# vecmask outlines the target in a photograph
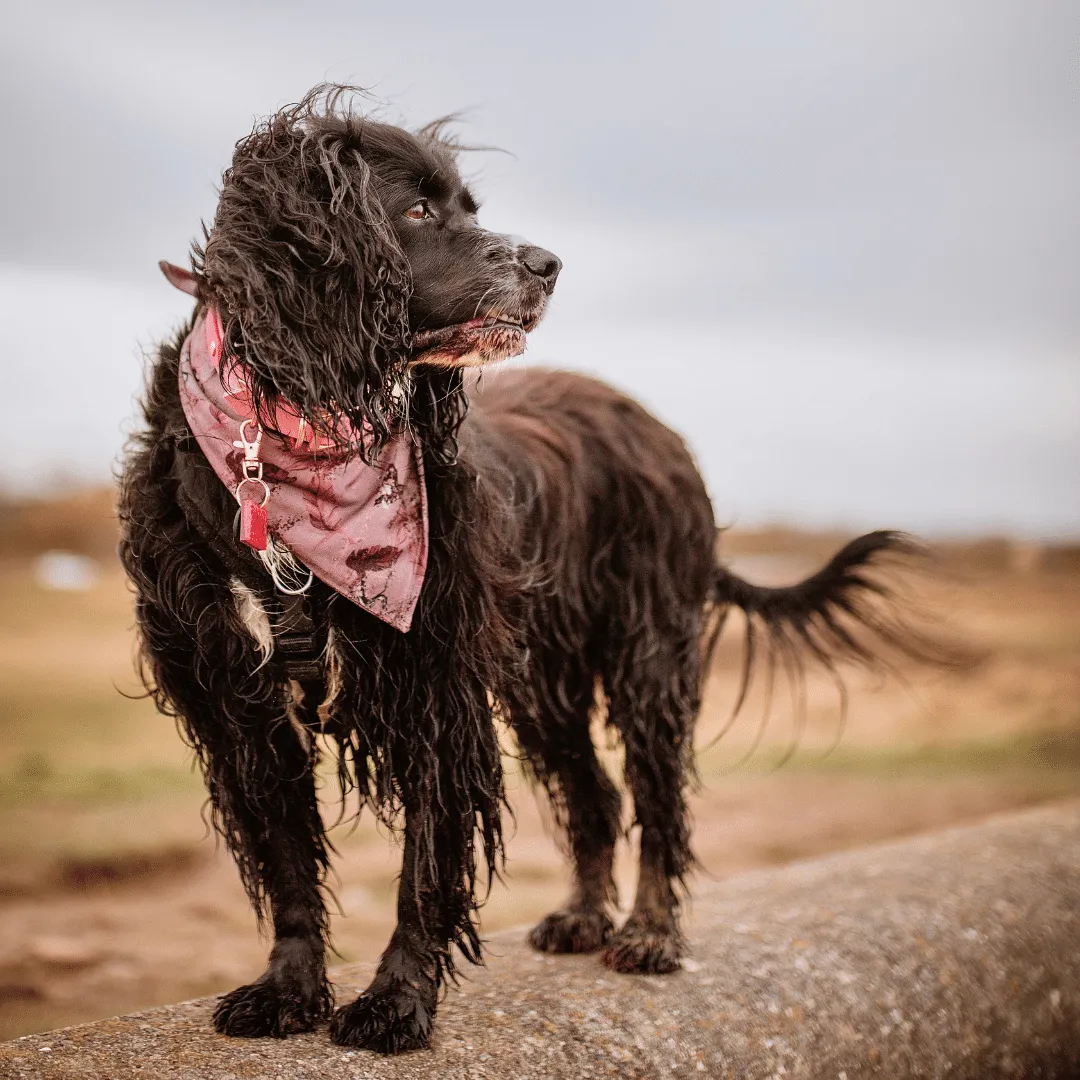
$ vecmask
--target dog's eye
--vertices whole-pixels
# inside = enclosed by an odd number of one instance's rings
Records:
[[[435,217],[427,200],[422,199],[411,206],[405,211],[405,216],[410,219],[415,220],[423,220]]]

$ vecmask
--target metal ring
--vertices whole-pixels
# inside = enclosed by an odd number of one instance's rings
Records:
[[[310,587],[314,578],[313,571],[308,569],[306,581],[302,585],[294,586],[288,585],[282,581],[277,564],[264,558],[263,562],[267,567],[274,583],[278,590],[287,595],[303,595]],[[259,552],[261,558],[265,552]]]
[[[240,493],[245,483],[256,483],[261,484],[263,491],[263,496],[262,501],[259,505],[265,507],[270,497],[270,490],[266,481],[261,477],[244,477],[237,485],[234,493],[238,502],[241,502]]]

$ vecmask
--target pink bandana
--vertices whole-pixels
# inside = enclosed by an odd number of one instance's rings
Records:
[[[275,425],[285,438],[264,434],[258,452],[269,494],[265,507],[270,535],[278,546],[284,545],[312,573],[340,594],[402,632],[409,629],[426,570],[428,547],[428,520],[421,451],[408,433],[397,434],[381,451],[376,464],[368,464],[348,448],[353,430],[342,431],[344,448],[313,432],[296,413],[284,406],[278,410]],[[221,320],[211,307],[200,316],[182,347],[179,368],[181,401],[190,428],[219,478],[233,493],[245,475],[242,424],[249,440],[254,430],[254,412],[246,388],[225,389],[219,367],[222,351]]]

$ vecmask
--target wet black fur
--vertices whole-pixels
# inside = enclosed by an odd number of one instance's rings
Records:
[[[680,890],[692,865],[686,799],[703,677],[723,614],[733,605],[747,611],[751,644],[764,632],[773,658],[872,661],[879,647],[916,648],[874,601],[883,587],[870,572],[880,556],[906,549],[902,537],[879,532],[853,542],[820,573],[795,589],[760,589],[742,581],[718,564],[713,508],[683,441],[627,397],[581,376],[532,370],[499,374],[468,405],[460,371],[412,367],[412,332],[470,318],[486,303],[535,323],[554,282],[522,268],[519,248],[480,229],[438,128],[414,135],[352,116],[341,93],[320,91],[264,123],[238,145],[205,250],[196,252],[199,303],[215,302],[224,313],[233,353],[253,372],[259,401],[289,400],[316,422],[337,414],[370,424],[374,446],[406,421],[424,446],[431,529],[430,561],[413,628],[402,635],[316,582],[311,598],[341,682],[321,719],[326,682],[305,682],[298,719],[336,751],[341,786],[405,836],[396,928],[370,989],[332,1016],[335,1041],[390,1053],[428,1045],[440,988],[454,972],[455,951],[479,963],[478,880],[498,872],[502,855],[503,778],[495,715],[508,719],[531,770],[550,795],[576,868],[574,894],[530,934],[534,947],[549,951],[603,950],[602,961],[619,972],[671,972],[685,949],[678,922]],[[231,579],[243,581],[272,610],[275,594],[260,564],[233,537],[235,502],[213,473],[187,427],[177,390],[177,362],[186,327],[160,349],[147,383],[144,427],[127,451],[121,487],[122,559],[134,585],[146,683],[161,709],[176,716],[203,767],[216,826],[232,851],[256,911],[273,925],[274,945],[266,974],[220,1000],[214,1024],[229,1035],[283,1035],[312,1028],[332,1007],[323,958],[329,931],[323,887],[331,851],[319,810],[314,774],[321,743],[302,738],[286,714],[291,690],[278,657],[264,664],[235,607]],[[620,930],[612,922],[611,854],[620,832],[620,796],[592,750],[588,722],[599,701],[626,748],[625,775],[641,836],[641,877],[633,912]],[[401,215],[422,192],[440,214],[425,232]],[[390,389],[404,379],[410,408],[400,409]]]

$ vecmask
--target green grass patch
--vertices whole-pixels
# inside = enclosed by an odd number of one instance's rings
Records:
[[[134,765],[124,768],[55,768],[49,758],[39,753],[27,753],[11,768],[0,771],[0,807],[6,808],[44,802],[73,802],[81,804],[124,802],[149,799],[202,789],[202,780],[189,769],[168,766]]]
[[[1023,733],[996,739],[974,739],[961,742],[873,747],[841,744],[827,752],[797,750],[779,767],[802,773],[829,773],[860,777],[901,778],[927,776],[937,777],[983,775],[1005,772],[1053,773],[1059,776],[1070,775],[1080,780],[1080,731],[1054,731]],[[715,776],[730,772],[762,773],[778,768],[780,752],[771,747],[762,750],[746,761],[719,759],[715,750],[702,752],[698,767],[704,774]]]
[[[146,735],[149,727],[179,743],[172,719],[159,716],[151,702],[126,696],[109,686],[79,690],[4,685],[0,682],[0,735],[5,753],[18,748],[42,748],[70,754],[86,746],[101,747],[106,746],[127,747]]]

